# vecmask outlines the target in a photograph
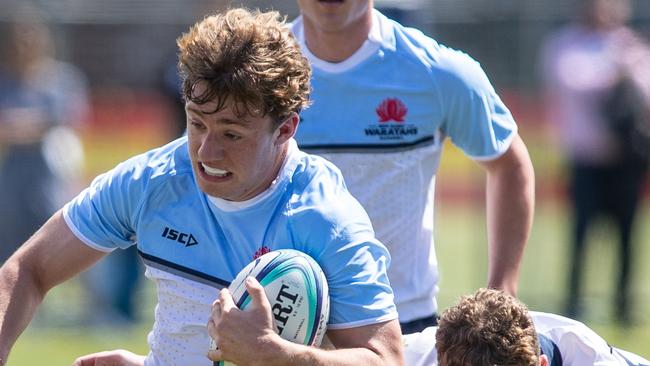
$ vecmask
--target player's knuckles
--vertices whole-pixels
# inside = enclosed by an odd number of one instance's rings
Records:
[[[220,291],[218,302],[219,300],[222,304],[223,305],[229,301],[232,301],[232,296],[228,288],[225,288]]]
[[[211,306],[212,311],[214,311],[221,308],[221,303],[219,298],[212,303],[212,308]]]
[[[94,363],[94,359],[87,355],[85,356],[83,356],[76,359],[72,365],[73,366],[94,366],[95,362]]]
[[[225,309],[227,310],[222,310],[221,315],[220,313],[219,321],[232,322],[237,316],[237,311],[234,311],[230,309]]]

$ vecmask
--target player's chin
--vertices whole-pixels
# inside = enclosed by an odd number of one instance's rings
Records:
[[[227,189],[226,184],[221,183],[217,183],[199,180],[197,183],[201,191],[209,196],[226,200],[231,200],[232,193]]]

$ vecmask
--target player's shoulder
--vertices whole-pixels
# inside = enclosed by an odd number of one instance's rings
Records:
[[[162,178],[192,174],[187,147],[187,137],[181,137],[162,146],[150,150],[130,158],[119,164],[110,172],[113,177],[118,177],[123,180],[134,181],[144,181],[159,180]]]
[[[393,47],[396,53],[406,57],[417,58],[420,62],[434,70],[443,74],[447,73],[451,75],[461,75],[472,72],[480,68],[480,64],[473,58],[469,55],[461,50],[450,47],[439,42],[416,28],[404,26],[376,11],[375,18],[379,25],[378,31],[381,35],[382,45],[387,48]]]
[[[413,65],[417,66],[430,68],[435,67],[439,59],[441,45],[434,39],[426,35],[419,29],[405,26],[394,20],[387,17],[376,9],[373,13],[373,27],[369,35],[369,39],[379,44],[383,52],[394,57],[402,58],[402,62],[407,62]]]
[[[300,220],[303,226],[305,221],[332,227],[353,221],[363,222],[367,215],[356,199],[349,193],[341,171],[331,162],[320,156],[300,152],[299,161],[291,179],[291,194],[288,205],[293,220]]]
[[[311,203],[315,201],[327,201],[330,196],[339,194],[341,190],[347,191],[340,169],[331,162],[320,156],[298,151],[296,154],[297,163],[291,178],[294,197],[302,203]]]
[[[531,317],[536,326],[540,325],[555,326],[573,325],[574,326],[586,326],[578,320],[573,319],[557,314],[544,312],[534,311],[528,311]]]
[[[583,323],[579,321],[556,314],[537,312],[530,312],[532,318],[538,333],[543,335],[550,339],[558,348],[562,356],[565,365],[589,365],[593,364],[604,365],[616,365],[620,364],[618,356],[612,353],[612,349],[606,341],[593,330]]]

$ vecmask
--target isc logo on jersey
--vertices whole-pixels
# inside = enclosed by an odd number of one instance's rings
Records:
[[[266,253],[249,264],[238,274],[229,287],[235,302],[240,309],[244,310],[249,306],[251,299],[245,287],[245,279],[249,276],[255,277],[264,288],[267,297],[270,302],[277,333],[283,338],[290,341],[306,345],[319,346],[324,336],[329,315],[329,298],[327,281],[319,265],[310,257],[302,252],[290,249],[283,249]],[[226,366],[234,364],[222,361],[214,364]]]

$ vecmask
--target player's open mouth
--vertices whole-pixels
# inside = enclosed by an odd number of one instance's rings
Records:
[[[210,167],[202,163],[201,164],[201,168],[202,167],[204,172],[208,175],[221,178],[226,177],[232,174],[231,172],[224,170]]]

